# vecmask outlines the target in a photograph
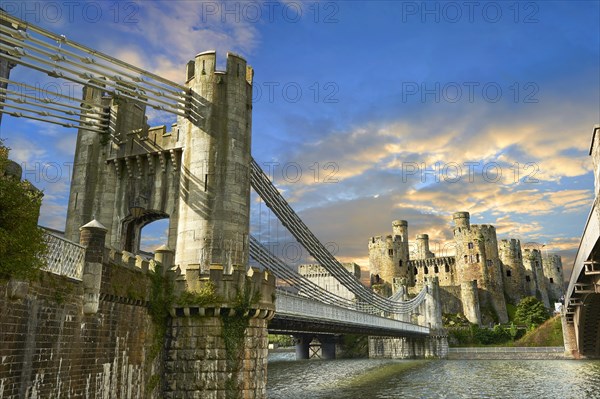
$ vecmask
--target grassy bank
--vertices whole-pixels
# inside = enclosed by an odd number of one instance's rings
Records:
[[[556,315],[545,322],[534,330],[527,332],[523,337],[516,341],[515,341],[513,346],[526,347],[542,347],[563,346],[563,338],[561,320],[560,315]]]
[[[387,380],[396,375],[418,367],[421,367],[430,362],[429,360],[401,360],[367,370],[353,378],[350,379],[341,384],[340,388],[355,388],[369,385],[376,386],[383,381]]]

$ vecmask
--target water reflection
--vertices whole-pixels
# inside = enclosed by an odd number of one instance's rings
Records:
[[[525,360],[493,360],[431,361],[414,363],[410,361],[366,359],[295,361],[293,352],[269,355],[268,399],[383,399],[408,398],[573,398],[600,398],[600,361]],[[407,366],[415,367],[404,371]]]

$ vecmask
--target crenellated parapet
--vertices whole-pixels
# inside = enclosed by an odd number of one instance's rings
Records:
[[[456,258],[453,256],[449,256],[445,257],[441,257],[409,260],[409,266],[413,268],[414,280],[415,287],[420,288],[434,277],[438,279],[440,286],[448,286],[457,284],[456,277]]]
[[[176,279],[175,292],[176,299],[171,311],[171,316],[233,316],[242,310],[244,314],[239,315],[269,320],[274,316],[275,308],[275,276],[267,270],[262,271],[253,267],[246,271],[243,266],[234,265],[233,270],[227,274],[222,265],[213,264],[207,272],[203,272],[200,268],[188,267],[185,274]]]
[[[133,270],[137,270],[146,273],[146,272],[155,270],[156,263],[154,259],[149,259],[140,255],[136,255],[127,251],[122,251],[112,248],[105,248],[105,258],[111,265],[124,267]]]

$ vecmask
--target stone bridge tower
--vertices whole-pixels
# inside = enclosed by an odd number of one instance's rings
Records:
[[[187,64],[187,84],[199,103],[211,104],[204,115],[197,115],[199,120],[180,118],[178,129],[182,144],[185,149],[182,160],[182,172],[180,184],[179,220],[175,261],[182,269],[199,266],[201,270],[208,271],[210,264],[220,264],[230,271],[233,265],[248,265],[248,248],[250,193],[250,169],[252,86],[253,71],[242,58],[229,54],[225,72],[216,71],[216,52],[206,52],[196,56],[195,60]]]
[[[109,96],[98,88],[84,87],[83,100],[96,105],[89,111],[109,109],[111,114],[110,132],[104,135],[84,130],[78,133],[66,228],[67,239],[79,241],[79,227],[95,218],[108,229],[107,240],[113,248],[133,252],[139,251],[140,230],[146,225],[158,219],[169,218],[168,246],[175,251],[175,263],[183,270],[192,267],[208,271],[210,264],[220,264],[230,271],[233,265],[247,265],[250,197],[249,165],[250,161],[252,70],[241,57],[228,54],[226,71],[216,71],[216,52],[205,52],[188,63],[186,85],[193,96],[193,110],[189,117],[180,117],[168,132],[164,126],[153,128],[148,127],[144,105],[134,100]]]
[[[116,251],[139,252],[141,228],[158,219],[169,218],[168,243],[160,250],[174,253],[174,268],[179,274],[175,283],[175,297],[171,312],[170,330],[165,348],[167,358],[174,359],[165,366],[165,397],[190,397],[217,398],[226,391],[228,397],[261,398],[266,397],[267,320],[274,315],[273,293],[275,278],[267,272],[248,268],[249,248],[251,113],[253,71],[242,57],[228,53],[225,71],[216,71],[216,52],[200,53],[186,65],[186,94],[190,96],[191,110],[170,127],[148,127],[144,104],[135,99],[109,95],[100,87],[85,86],[82,96],[91,113],[110,110],[110,124],[107,133],[101,134],[81,129],[78,133],[65,235],[68,239],[79,242],[79,227],[94,219],[107,228],[106,243]],[[231,343],[231,326],[237,319],[245,328],[237,333],[235,345]],[[209,291],[208,299],[202,297]]]

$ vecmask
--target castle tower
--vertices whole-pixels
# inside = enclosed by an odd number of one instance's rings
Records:
[[[425,259],[434,258],[436,255],[429,250],[429,238],[428,234],[418,234],[416,237],[416,242],[417,248],[416,259]]]
[[[460,230],[465,229],[469,229],[470,227],[470,216],[469,212],[455,212],[453,215],[453,220],[456,228]]]
[[[546,286],[548,291],[548,295],[550,303],[558,302],[565,292],[564,285],[564,279],[562,261],[561,257],[559,255],[546,253],[542,255],[543,272],[546,279]]]
[[[65,237],[69,240],[79,243],[80,227],[95,219],[108,229],[106,242],[119,241],[112,228],[115,210],[114,197],[116,181],[120,178],[119,173],[112,171],[107,167],[106,163],[112,148],[112,143],[107,143],[103,134],[86,130],[79,129],[77,136],[65,230]],[[145,106],[138,106],[142,116],[141,120],[128,116],[126,109],[133,105],[127,99],[119,103],[104,95],[103,90],[85,85],[82,92],[82,101],[88,104],[94,104],[90,111],[100,113],[109,108],[113,116],[112,121],[120,123],[113,130],[117,140],[121,140],[134,130],[145,128],[145,121],[143,117]],[[132,248],[124,248],[120,245],[114,245],[118,249],[125,249],[132,252]],[[131,180],[124,184],[133,184]]]
[[[409,272],[408,263],[410,256],[409,248],[408,231],[408,222],[405,220],[393,220],[392,225],[393,236],[395,241],[400,240],[399,251],[397,262],[398,267],[401,268],[398,277],[402,278],[409,277],[408,270]]]
[[[408,251],[408,223],[403,220],[396,220],[392,223],[393,231],[393,235],[389,235],[385,237],[379,236],[371,237],[369,241],[369,263],[372,287],[378,289],[382,295],[391,295],[397,288],[394,279],[398,281],[403,278],[407,278],[409,282],[413,282],[412,273],[408,265],[409,254]]]
[[[190,115],[181,116],[169,132],[163,127],[149,128],[144,105],[132,98],[106,96],[102,89],[84,86],[83,100],[92,107],[91,112],[110,111],[109,131],[105,135],[80,129],[78,133],[67,219],[66,238],[79,242],[79,227],[95,218],[109,230],[106,239],[114,249],[138,252],[142,227],[154,221],[169,218],[168,246],[176,250],[175,261],[184,272],[189,267],[207,272],[211,264],[222,264],[229,273],[235,264],[246,267],[248,260],[248,245],[250,194],[249,164],[250,160],[252,69],[239,56],[228,54],[226,71],[216,71],[216,52],[200,53],[187,67],[186,86],[192,98]]]
[[[523,263],[520,240],[514,239],[507,240],[505,239],[500,241],[499,246],[499,254],[503,267],[503,276],[504,290],[506,295],[513,304],[517,305],[522,298],[528,295],[525,283],[525,269]]]
[[[183,146],[182,171],[180,186],[179,215],[175,263],[183,270],[192,267],[206,271],[211,264],[222,264],[226,271],[232,269],[233,265],[248,265],[248,248],[250,193],[251,108],[253,71],[240,56],[228,54],[225,72],[216,71],[216,52],[199,53],[188,65],[187,85],[200,103],[209,103],[209,111],[198,120],[180,118],[178,122],[180,139]]]
[[[485,313],[486,309],[493,310],[496,314],[500,322],[507,322],[508,318],[504,296],[503,281],[497,243],[496,230],[492,225],[471,225],[469,212],[457,212],[452,215],[455,223],[454,232],[454,237],[456,248],[456,269],[459,283],[468,283],[475,280],[479,291],[479,299],[481,311]]]
[[[523,255],[523,262],[526,272],[526,284],[528,287],[529,295],[538,298],[543,303],[546,308],[550,308],[550,304],[547,291],[545,278],[543,270],[541,252],[537,249],[525,248]]]

